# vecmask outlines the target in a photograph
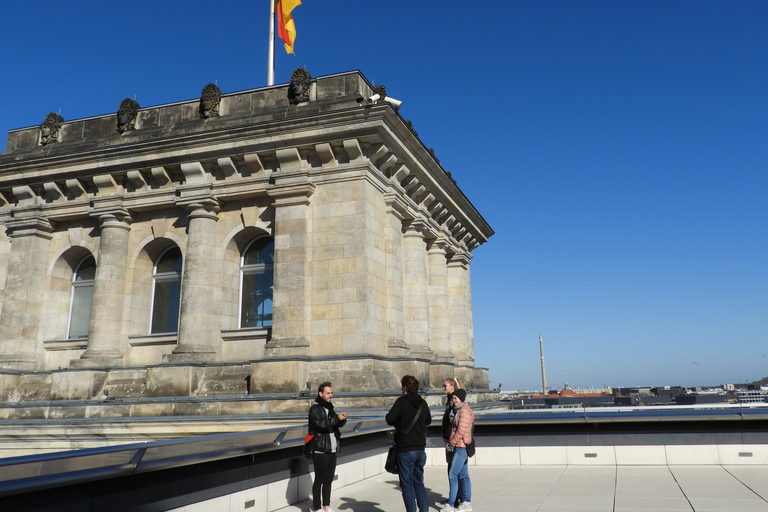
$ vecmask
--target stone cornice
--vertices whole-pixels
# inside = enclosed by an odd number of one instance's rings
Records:
[[[119,145],[54,156],[39,155],[28,158],[0,159],[0,209],[6,203],[15,210],[16,190],[23,190],[23,202],[38,201],[42,210],[61,220],[89,214],[86,201],[107,202],[101,197],[122,194],[122,205],[132,211],[164,208],[179,202],[175,196],[197,196],[185,187],[206,186],[209,190],[198,192],[223,202],[256,196],[268,195],[278,200],[275,204],[288,204],[276,187],[358,179],[360,173],[366,174],[371,182],[384,193],[402,195],[396,210],[390,210],[404,220],[419,217],[428,222],[430,239],[440,234],[448,238],[451,246],[471,250],[487,240],[493,231],[395,111],[385,105],[377,104],[328,112],[314,112],[305,117],[271,119],[262,123],[222,127],[157,139],[123,142]],[[297,200],[308,205],[310,193]]]

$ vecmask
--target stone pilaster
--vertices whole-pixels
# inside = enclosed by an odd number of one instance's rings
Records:
[[[460,252],[452,255],[448,263],[448,291],[450,306],[451,349],[460,365],[474,365],[474,349],[470,279],[469,269],[470,269],[471,254],[467,252]]]
[[[38,215],[29,215],[11,219],[5,223],[11,242],[3,304],[0,316],[0,367],[27,370],[35,370],[39,368],[40,341],[39,336],[40,321],[44,299],[50,240],[54,229],[50,220]]]
[[[425,236],[426,226],[423,220],[417,219],[409,224],[404,234],[403,241],[404,275],[405,338],[412,357],[434,360],[434,355],[429,345],[429,319],[427,290],[428,292],[427,258]]]
[[[72,366],[76,367],[117,365],[122,362],[123,350],[127,348],[127,337],[123,332],[123,316],[125,309],[126,273],[131,216],[126,209],[116,209],[111,211],[96,214],[101,225],[101,231],[90,319],[87,350],[83,354],[80,360],[73,361]]]
[[[387,219],[389,223],[385,228],[386,238],[386,270],[387,292],[386,332],[389,355],[395,357],[403,357],[409,354],[408,346],[405,340],[404,293],[404,283],[403,236],[402,231],[405,206],[397,194],[387,194],[384,199],[388,209],[388,215]]]
[[[265,345],[265,356],[308,355],[311,314],[309,291],[310,282],[309,271],[311,252],[312,217],[310,205],[310,199],[315,189],[314,185],[305,183],[278,187],[269,190],[269,194],[274,200],[273,205],[275,210],[274,239],[275,249],[272,340]]]
[[[428,287],[430,347],[435,354],[437,362],[441,362],[455,364],[456,361],[451,349],[451,333],[450,310],[448,287],[448,276],[446,248],[446,240],[438,239],[431,243],[428,253],[429,268]]]
[[[214,198],[208,198],[186,204],[189,219],[186,254],[183,267],[178,342],[176,349],[165,359],[170,361],[193,360],[212,360],[220,347],[219,309],[215,300],[216,288],[219,278],[217,274],[219,267],[216,261],[217,242],[216,237],[216,225],[218,218],[219,204]]]

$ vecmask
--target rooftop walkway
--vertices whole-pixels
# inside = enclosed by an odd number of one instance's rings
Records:
[[[665,512],[745,512],[768,511],[768,466],[516,466],[470,467],[473,510],[477,512],[633,512],[642,511]],[[383,474],[339,489],[334,489],[331,508],[339,512],[394,512],[404,510],[396,475]],[[449,492],[445,467],[427,466],[425,470],[425,481],[433,511],[437,509]],[[295,505],[283,508],[279,512],[311,511],[311,501],[304,501]]]

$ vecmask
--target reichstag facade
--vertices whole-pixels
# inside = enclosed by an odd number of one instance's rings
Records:
[[[383,87],[373,87],[358,71],[313,79],[303,68],[294,72],[291,84],[226,94],[210,83],[199,99],[146,108],[126,98],[116,113],[68,122],[52,112],[41,125],[10,131],[0,169],[0,401],[65,400],[110,397],[166,397],[298,392],[329,378],[337,391],[397,391],[401,374],[411,373],[438,389],[446,376],[458,376],[475,389],[488,389],[488,370],[475,367],[470,280],[471,252],[494,233],[388,97]]]

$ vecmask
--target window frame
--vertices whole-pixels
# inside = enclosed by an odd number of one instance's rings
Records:
[[[273,325],[274,297],[274,239],[268,235],[261,235],[251,239],[240,254],[238,302],[237,327],[238,330],[249,329],[271,329]],[[272,311],[270,314],[269,325],[265,325],[262,319],[262,325],[243,326],[243,302],[244,280],[246,274],[251,275],[259,274],[266,275],[271,272],[272,278],[272,293],[269,299],[272,303]],[[272,245],[272,263],[245,264],[245,258],[251,248],[256,244],[265,241],[269,241],[265,246]]]
[[[184,260],[183,254],[178,246],[173,245],[160,252],[153,262],[152,273],[152,287],[150,299],[150,304],[148,332],[149,335],[178,334],[178,325],[180,316],[181,304],[181,288]],[[176,319],[176,329],[172,331],[163,331],[153,332],[153,327],[156,308],[155,300],[156,296],[156,286],[158,282],[172,282],[177,281],[179,285],[178,303]],[[171,272],[163,272],[158,275],[157,266],[168,252],[176,250],[179,252],[179,260],[181,261],[180,270]]]
[[[71,336],[72,322],[72,315],[75,309],[75,293],[77,289],[87,288],[91,288],[90,304],[88,310],[88,324],[90,324],[90,318],[92,309],[93,289],[95,286],[95,275],[97,264],[94,256],[90,254],[81,259],[76,266],[72,274],[70,282],[70,298],[66,336],[66,340],[78,340],[87,339],[90,333],[90,325],[84,336]],[[84,264],[90,260],[93,260],[94,278],[78,280],[78,276],[82,269]]]

